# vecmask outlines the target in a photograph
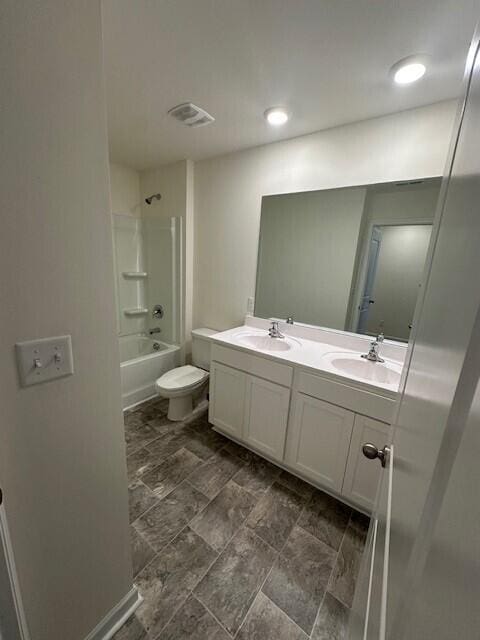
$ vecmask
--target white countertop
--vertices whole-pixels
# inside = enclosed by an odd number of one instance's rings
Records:
[[[394,396],[398,391],[405,349],[397,349],[395,355],[401,356],[397,359],[389,358],[382,354],[382,344],[380,348],[380,354],[385,360],[385,365],[361,359],[360,354],[367,352],[370,339],[365,340],[363,335],[359,344],[352,342],[352,334],[345,333],[345,340],[342,341],[341,332],[336,332],[333,343],[300,337],[298,330],[289,332],[290,326],[282,323],[280,329],[285,338],[270,338],[266,329],[249,324],[214,334],[211,338],[211,342],[255,354],[279,362],[309,369],[322,374],[344,384],[349,382],[358,387],[390,397]],[[261,344],[253,346],[247,344],[250,336],[261,343],[261,338],[266,338],[265,345],[268,349],[263,349]],[[283,345],[276,345],[280,350],[271,351],[269,347],[272,340],[286,342],[289,348]],[[320,329],[317,337],[323,339],[328,338],[328,332]],[[359,350],[349,348],[354,344]],[[340,346],[344,342],[348,347]]]

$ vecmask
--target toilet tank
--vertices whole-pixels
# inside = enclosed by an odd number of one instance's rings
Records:
[[[210,369],[210,356],[211,346],[210,337],[218,331],[206,328],[199,328],[191,330],[192,342],[192,364],[207,371]]]

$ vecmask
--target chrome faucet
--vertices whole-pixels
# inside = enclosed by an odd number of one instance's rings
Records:
[[[152,335],[156,334],[161,333],[161,328],[157,327],[151,329],[147,332],[151,335]]]
[[[375,362],[383,363],[385,361],[379,355],[379,349],[381,344],[384,340],[384,334],[380,333],[370,344],[370,348],[367,354],[362,354],[361,357],[368,360],[368,361]]]
[[[273,338],[284,338],[284,336],[279,330],[279,322],[277,321],[272,321],[268,332],[270,337]]]
[[[294,321],[293,316],[289,316],[286,320],[286,323],[292,325],[294,324]]]

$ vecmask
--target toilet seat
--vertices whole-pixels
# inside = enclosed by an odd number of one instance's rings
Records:
[[[180,366],[167,372],[155,381],[155,386],[158,392],[165,397],[174,397],[177,395],[184,395],[190,391],[192,391],[203,383],[209,376],[208,372],[191,365]]]

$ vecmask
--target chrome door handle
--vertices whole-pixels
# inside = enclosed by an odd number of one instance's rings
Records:
[[[365,443],[362,447],[362,451],[365,457],[371,460],[379,459],[383,468],[385,468],[388,456],[390,449],[386,444],[380,451],[377,446],[371,443]]]

